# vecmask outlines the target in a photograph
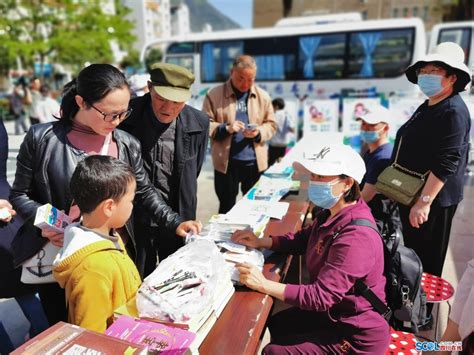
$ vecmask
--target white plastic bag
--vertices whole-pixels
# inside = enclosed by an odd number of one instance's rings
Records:
[[[210,240],[198,240],[181,248],[160,263],[153,273],[146,278],[138,291],[136,304],[140,317],[148,317],[167,322],[186,322],[200,314],[212,305],[214,294],[219,278],[219,273],[226,269],[226,264],[216,245]]]

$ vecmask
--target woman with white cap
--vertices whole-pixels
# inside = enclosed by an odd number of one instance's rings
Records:
[[[264,348],[264,354],[301,353],[324,354],[342,354],[347,353],[382,354],[386,352],[389,342],[389,326],[383,317],[377,313],[365,298],[354,291],[356,280],[362,280],[380,299],[385,300],[384,259],[382,241],[378,233],[370,227],[351,224],[354,219],[365,219],[376,225],[369,208],[361,197],[359,185],[365,173],[365,165],[360,155],[351,148],[340,143],[325,147],[313,156],[301,160],[294,166],[311,176],[308,192],[309,199],[323,210],[315,216],[312,226],[295,233],[258,239],[251,231],[237,231],[232,237],[233,241],[254,248],[266,248],[293,254],[305,255],[306,264],[310,277],[310,283],[306,285],[283,284],[266,279],[257,268],[248,264],[239,264],[240,281],[250,288],[279,299],[294,306],[271,317],[269,324],[272,342]]]
[[[466,105],[459,94],[471,80],[471,74],[464,62],[464,53],[460,46],[450,41],[438,45],[434,53],[430,54],[407,69],[406,74],[408,80],[418,85],[422,91],[428,98],[415,112],[411,118],[398,131],[395,143],[394,154],[399,150],[397,164],[411,171],[423,174],[428,173],[428,177],[417,202],[412,206],[399,205],[405,245],[415,250],[422,262],[424,271],[436,275],[441,276],[449,240],[451,225],[457,206],[463,199],[464,178],[468,157],[469,134],[471,123],[470,115]]]

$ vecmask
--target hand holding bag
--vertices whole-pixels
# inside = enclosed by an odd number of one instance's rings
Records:
[[[406,169],[397,163],[400,148],[402,141],[402,137],[400,139],[394,163],[383,170],[383,171],[378,177],[375,187],[378,192],[395,201],[407,206],[412,206],[416,201],[426,181],[429,171],[423,174]]]

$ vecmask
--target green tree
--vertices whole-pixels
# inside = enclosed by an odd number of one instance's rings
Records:
[[[51,62],[57,62],[74,66],[79,69],[87,62],[111,63],[113,59],[111,41],[116,41],[121,48],[129,49],[135,38],[130,34],[133,24],[123,18],[129,10],[121,5],[120,1],[115,0],[116,15],[112,15],[104,11],[104,1],[96,0],[1,0],[0,5],[0,51],[2,55],[0,68],[11,67],[13,61],[19,58],[25,66],[30,67],[35,60],[43,64],[46,58]]]
[[[147,71],[150,71],[150,68],[152,64],[163,61],[162,60],[163,56],[161,49],[157,48],[151,48],[145,55],[145,65],[147,69]]]
[[[127,54],[122,60],[120,64],[121,67],[124,68],[131,67],[129,68],[139,69],[142,65],[141,61],[140,60],[140,55],[138,51],[134,49],[130,49]]]

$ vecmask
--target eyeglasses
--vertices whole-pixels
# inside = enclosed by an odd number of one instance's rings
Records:
[[[122,121],[129,117],[131,113],[134,110],[131,108],[127,109],[127,110],[120,113],[107,113],[103,112],[97,108],[92,104],[88,104],[95,110],[102,115],[103,115],[103,120],[106,122],[112,122],[116,120]]]
[[[423,69],[419,69],[416,71],[417,75],[426,75],[439,74],[443,75],[447,72],[445,70],[441,68],[437,68],[427,69],[421,68]]]

